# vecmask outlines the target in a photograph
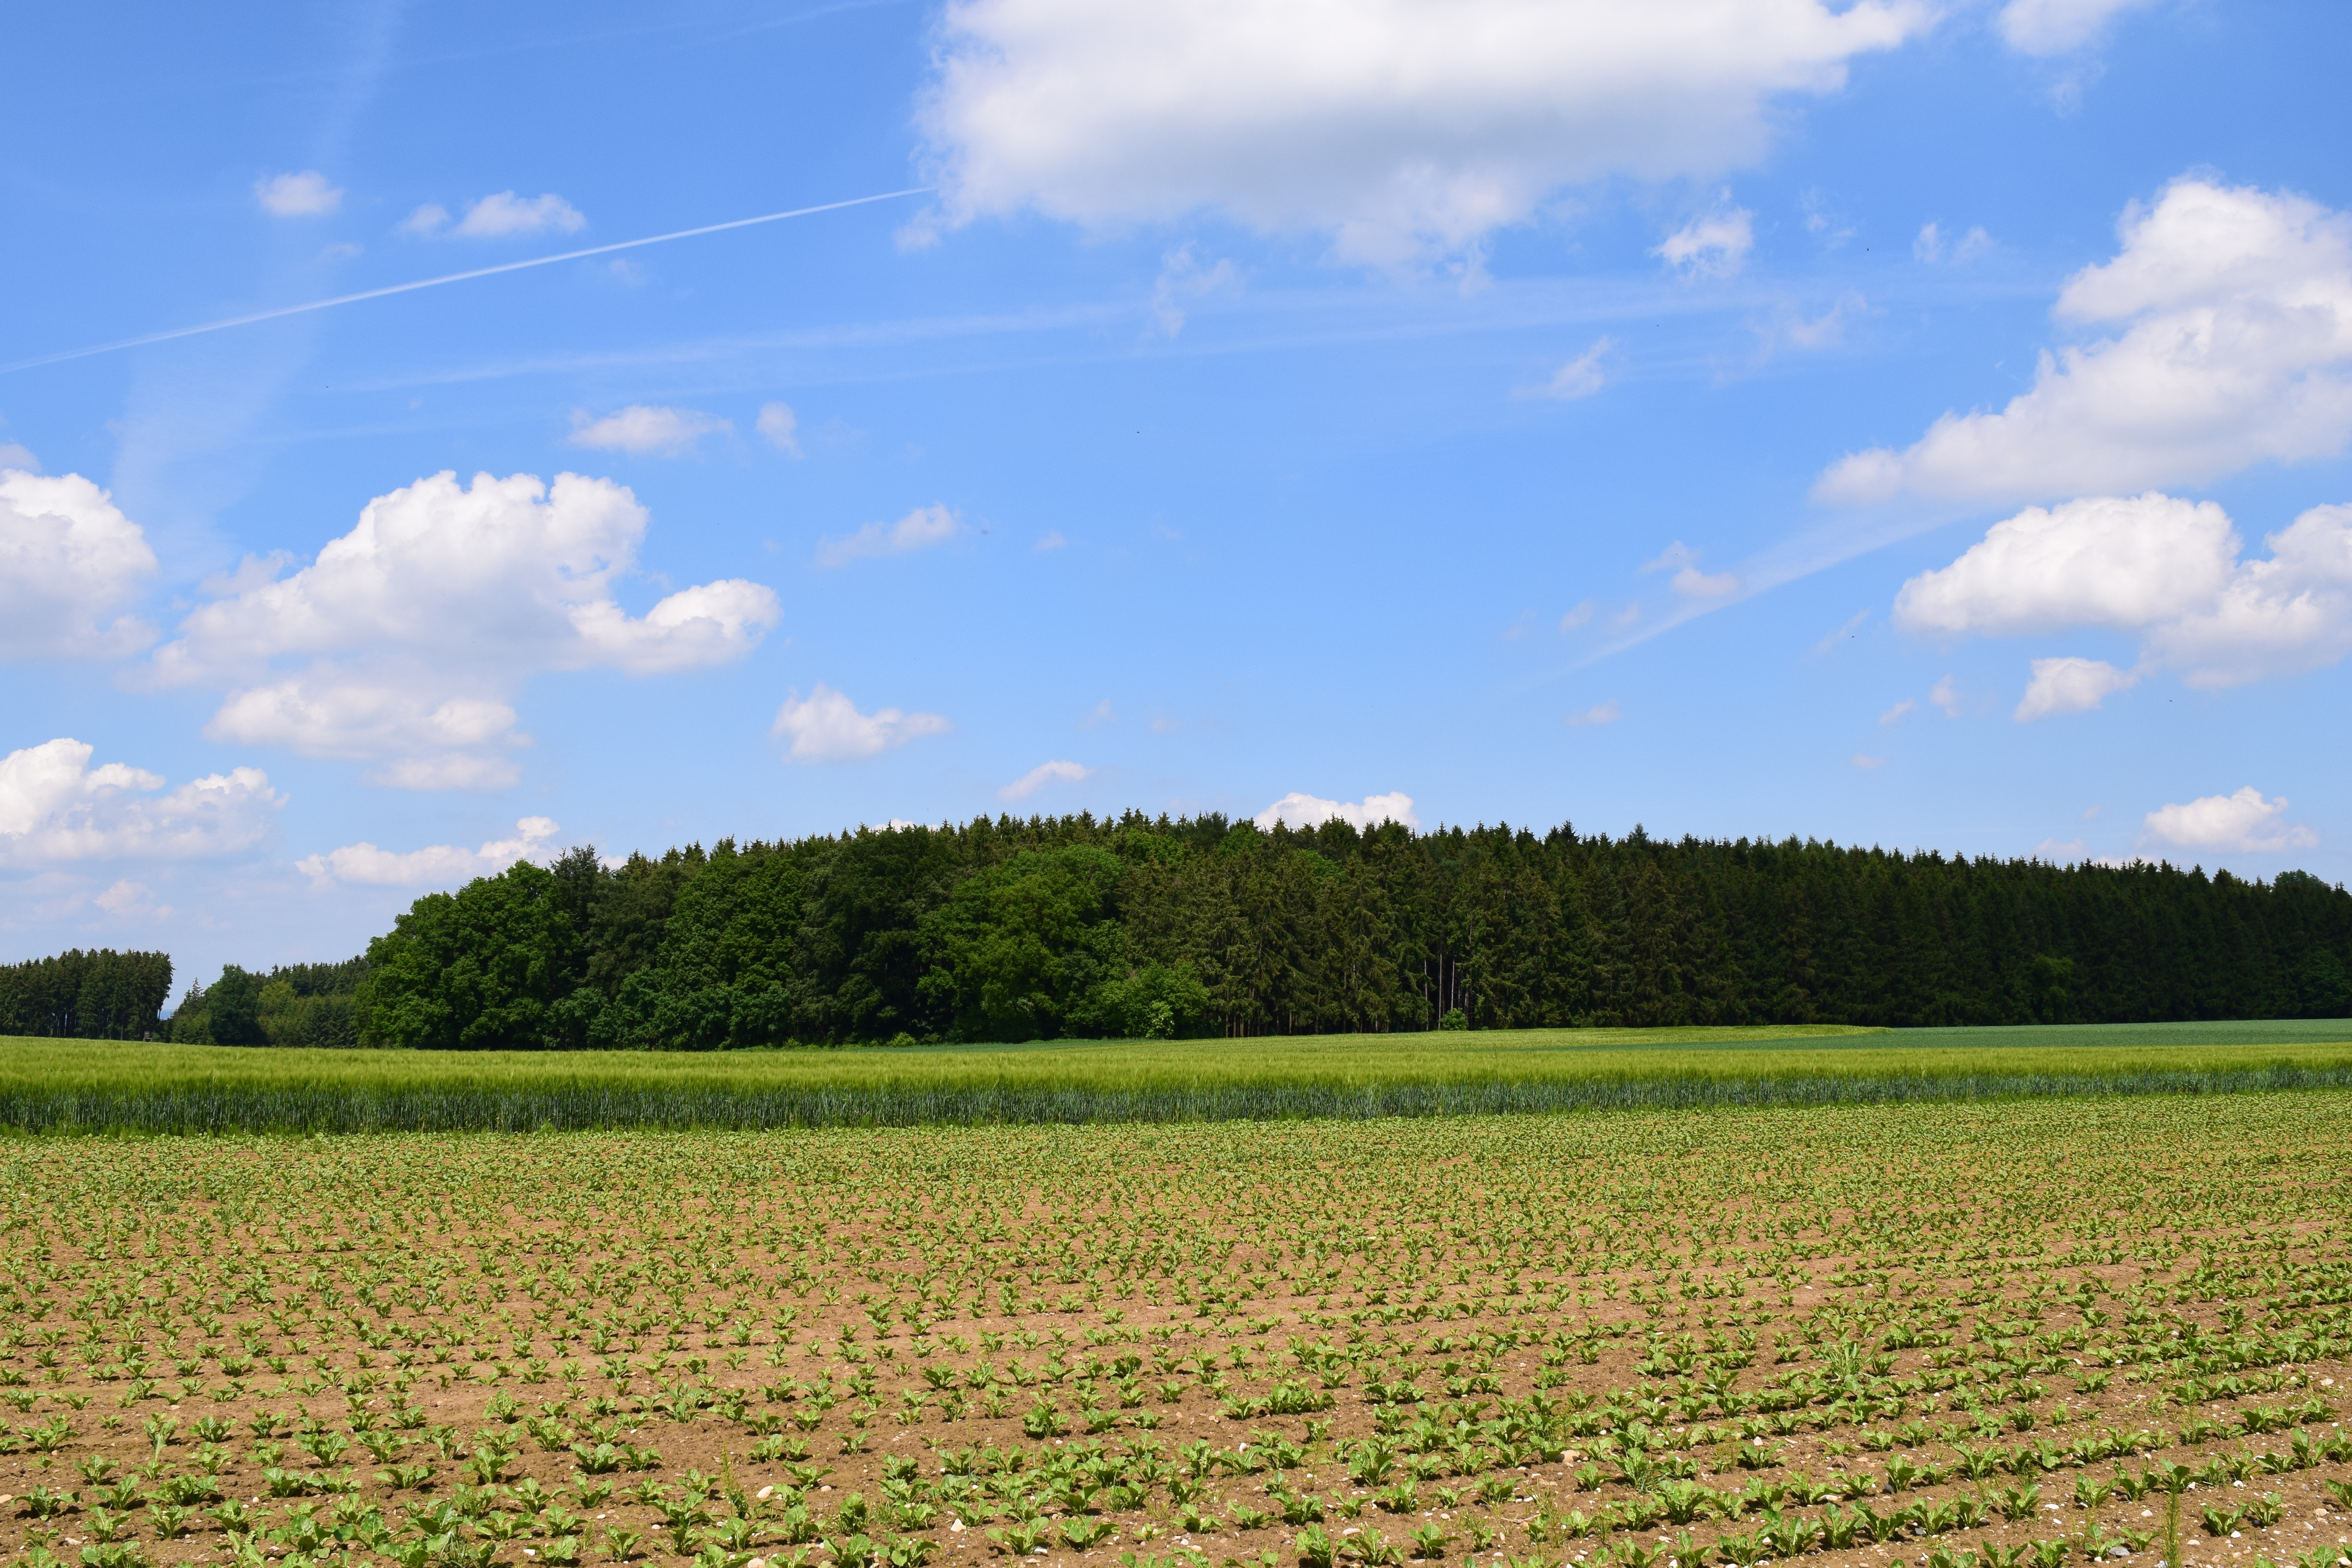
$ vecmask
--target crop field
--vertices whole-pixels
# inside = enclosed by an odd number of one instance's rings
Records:
[[[0,1039],[0,1129],[194,1132],[803,1127],[1379,1117],[1716,1105],[1759,1105],[2352,1088],[2352,1023],[2339,1020],[1894,1032],[1834,1026],[1475,1032],[744,1052],[477,1052],[261,1049],[81,1040]]]
[[[1507,1568],[1750,1568],[1760,1563],[2050,1568],[2103,1558],[2334,1568],[2352,1548],[2352,1440],[2343,1425],[2352,1314],[2352,1095],[2294,1093],[1309,1121],[839,1130],[14,1139],[0,1151],[0,1559],[29,1567],[326,1568],[982,1564],[1016,1557],[1139,1568],[1368,1568],[1415,1560]]]

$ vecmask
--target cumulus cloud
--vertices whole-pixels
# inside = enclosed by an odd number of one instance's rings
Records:
[[[1897,625],[1915,632],[2008,635],[2083,625],[2135,627],[2177,617],[2215,595],[2233,570],[2239,545],[2234,528],[2219,504],[2189,502],[2152,491],[2139,497],[2080,499],[2050,510],[2035,506],[1999,523],[1950,566],[1912,578],[1899,591],[1894,610]]]
[[[1421,826],[1411,796],[1402,793],[1367,795],[1360,803],[1339,802],[1293,791],[1261,812],[1254,819],[1258,828],[1269,830],[1278,822],[1286,823],[1295,829],[1313,827],[1333,820],[1344,821],[1360,829],[1370,829],[1391,820],[1415,830]]]
[[[401,231],[425,237],[499,238],[551,232],[575,234],[586,226],[584,216],[559,195],[548,193],[532,198],[520,198],[510,190],[479,198],[452,225],[449,210],[438,204],[425,204],[414,210],[400,226]]]
[[[597,419],[583,410],[574,410],[569,442],[578,447],[642,455],[679,456],[690,452],[704,436],[733,429],[730,421],[695,410],[655,405],[633,405]]]
[[[268,214],[278,216],[323,216],[338,209],[344,193],[314,170],[268,176],[256,182],[252,191],[257,204]]]
[[[1813,0],[1654,0],[1643,5],[1489,0],[1152,0],[1107,7],[1086,0],[956,0],[943,18],[939,73],[919,112],[942,195],[941,224],[1029,209],[1097,228],[1214,212],[1262,231],[1328,234],[1339,257],[1385,266],[1470,249],[1495,229],[1531,218],[1556,190],[1610,176],[1706,179],[1761,158],[1781,100],[1839,90],[1855,57],[1897,47],[1932,24],[1933,7],[1903,0],[1867,0],[1837,7]]]
[[[2042,355],[2033,385],[1998,412],[1946,413],[1908,449],[1874,448],[1841,458],[1816,481],[1816,496],[1839,502],[1875,501],[1904,493],[1990,500],[2080,495],[2201,481],[2263,461],[2294,461],[2335,455],[2352,438],[2352,218],[2301,197],[2182,177],[2150,207],[2127,208],[2120,226],[2121,249],[2112,260],[2074,274],[2054,308],[2061,321],[2115,333]]]
[[[2044,57],[2072,51],[2095,39],[2111,19],[2126,11],[2148,4],[2150,0],[2009,0],[1996,17],[1996,28],[2009,47],[2028,55]]]
[[[434,846],[408,852],[388,851],[364,841],[297,860],[296,868],[320,884],[335,882],[384,887],[447,887],[501,873],[520,860],[543,858],[559,825],[546,816],[530,816],[518,821],[514,837],[486,842],[475,850],[457,846]]]
[[[1652,252],[1685,277],[1728,277],[1738,273],[1753,247],[1752,213],[1734,208],[1697,217],[1669,236]]]
[[[2008,636],[2095,626],[2137,635],[2146,666],[2178,669],[2192,686],[2217,687],[2329,665],[2352,651],[2352,505],[2322,506],[2304,512],[2289,528],[2265,537],[2269,558],[2242,560],[2240,534],[2220,505],[2150,492],[2139,496],[2087,498],[2050,509],[2030,508],[1998,524],[1950,566],[1906,581],[1895,602],[1896,623],[1914,632]],[[2044,706],[2029,691],[2033,716],[2078,709]],[[2066,690],[2083,689],[2082,678],[2067,676]]]
[[[0,761],[0,864],[23,866],[88,860],[209,858],[236,854],[260,843],[269,833],[287,797],[272,790],[266,773],[247,766],[198,778],[159,795],[166,781],[156,773],[116,762],[89,767],[95,747],[68,736],[14,752]]]
[[[2123,670],[2105,661],[2072,657],[2033,659],[2031,680],[2012,716],[2021,722],[2095,710],[2102,706],[2105,698],[2137,684],[2139,672]]]
[[[797,438],[797,420],[793,410],[783,402],[768,402],[761,407],[755,424],[756,431],[774,447],[795,458],[803,455]]]
[[[636,675],[675,672],[726,661],[748,652],[780,618],[772,590],[733,578],[678,590],[634,617],[612,595],[633,566],[648,520],[630,490],[611,481],[560,473],[550,486],[532,475],[477,476],[467,488],[446,471],[370,501],[351,531],[327,543],[312,564],[280,579],[268,562],[229,584],[233,591],[194,610],[149,666],[148,679],[162,686],[219,686],[226,691],[205,732],[216,739],[285,746],[309,755],[376,760],[375,781],[413,788],[494,787],[516,777],[509,750],[522,742],[511,700],[533,675],[604,667]]]
[[[1095,771],[1071,761],[1057,760],[1045,763],[999,791],[1000,798],[1010,801],[1025,798],[1045,784],[1055,781],[1074,783],[1083,781]]]
[[[1656,558],[1641,567],[1643,573],[1671,571],[1670,584],[1677,593],[1695,598],[1720,598],[1738,593],[1742,585],[1738,577],[1732,574],[1706,574],[1697,569],[1697,553],[1677,540]]]
[[[0,468],[0,658],[68,655],[107,656],[133,652],[153,641],[154,628],[131,617],[113,616],[156,569],[156,560],[140,528],[114,507],[109,493],[78,474],[47,477],[14,468]]]
[[[940,543],[956,536],[962,529],[955,514],[944,505],[916,508],[895,523],[869,522],[846,537],[822,539],[815,555],[818,564],[830,568],[841,567],[856,560],[909,553]]]
[[[1602,388],[1607,379],[1601,359],[1614,347],[1613,341],[1605,334],[1595,341],[1583,353],[1563,363],[1545,384],[1515,389],[1514,397],[1575,400],[1593,395]]]
[[[2231,795],[2200,797],[2185,804],[2169,804],[2147,814],[2143,823],[2148,838],[2182,848],[2246,852],[2276,852],[2315,846],[2319,838],[2310,828],[2280,821],[2290,804],[2284,796],[2267,800],[2250,784]]]
[[[819,683],[804,700],[793,690],[779,709],[771,732],[776,739],[790,739],[789,756],[796,762],[824,763],[859,760],[904,744],[918,737],[946,732],[951,727],[944,716],[929,713],[907,713],[897,708],[884,708],[869,715],[859,711],[845,694]]]

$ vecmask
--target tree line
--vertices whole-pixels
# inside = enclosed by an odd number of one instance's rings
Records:
[[[784,842],[689,846],[607,867],[589,847],[421,900],[370,948],[355,1002],[359,1034],[373,1044],[436,1047],[720,1049],[779,1045],[1555,1026],[1828,1022],[1912,1026],[2332,1016],[2352,1013],[2352,895],[2298,871],[2264,882],[2146,862],[2124,868],[1886,852],[1814,842],[1666,840],[1511,829],[1260,828],[1217,816],[1151,819],[1131,813],[854,832]]]
[[[1662,839],[1509,828],[1260,828],[1213,814],[1179,819],[1130,813],[872,830],[786,841],[692,845],[607,866],[591,846],[421,900],[348,963],[226,970],[210,989],[191,988],[171,1023],[173,1038],[219,1043],[467,1048],[719,1049],[795,1045],[1517,1027],[1832,1022],[1906,1026],[2352,1016],[2352,894],[2300,871],[2263,881],[2149,862],[2119,867],[1900,853],[1811,841]],[[138,1031],[85,1005],[58,1032]]]
[[[172,1017],[170,1038],[176,1043],[347,1048],[362,1045],[360,993],[372,970],[365,956],[338,963],[276,966],[265,973],[226,964],[211,988],[193,984]]]
[[[170,957],[161,952],[76,949],[58,955],[0,966],[0,1035],[127,1039],[158,1035],[167,1027],[159,1016],[171,993],[173,968]]]

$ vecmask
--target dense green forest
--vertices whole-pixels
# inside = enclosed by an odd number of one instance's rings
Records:
[[[608,868],[590,847],[417,901],[363,956],[341,963],[226,970],[158,1025],[172,971],[164,954],[79,952],[0,969],[0,1032],[298,1046],[710,1049],[782,1045],[1549,1026],[1826,1022],[1907,1026],[2352,1016],[2352,894],[2297,871],[2263,882],[2153,864],[2067,867],[1802,843],[1587,837],[1568,829],[1258,828],[1213,815],[1176,820],[1014,818],[671,851]]]
[[[2318,1016],[2352,1015],[2352,895],[2300,872],[2263,882],[2147,864],[2120,868],[1890,853],[1817,843],[1622,839],[1519,829],[1261,829],[1216,816],[1175,819],[998,819],[763,844],[696,846],[607,868],[591,847],[422,900],[354,963],[239,979],[246,1037],[451,1048],[723,1048],[801,1043],[1414,1030],[1454,1023],[1472,1027],[1832,1022],[1900,1026]],[[181,1008],[182,1037],[221,1039],[216,986]]]
[[[111,950],[73,951],[55,956],[0,967],[0,1035],[126,1039],[164,1031],[158,1016],[170,996],[173,973],[171,959],[162,952],[120,952]]]
[[[361,1046],[360,992],[371,971],[366,958],[361,957],[340,963],[278,966],[263,973],[227,964],[212,987],[192,986],[172,1019],[170,1038],[178,1043],[283,1046],[335,1048]]]

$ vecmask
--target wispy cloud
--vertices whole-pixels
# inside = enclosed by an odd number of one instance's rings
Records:
[[[254,198],[262,210],[275,216],[310,216],[329,215],[340,207],[344,192],[333,185],[316,169],[268,176],[255,182]]]
[[[1607,376],[1601,363],[1604,356],[1615,346],[1612,339],[1605,335],[1596,340],[1584,353],[1562,364],[1546,383],[1515,388],[1512,396],[1523,399],[1579,400],[1599,392],[1606,384]]]
[[[1010,802],[1025,798],[1048,783],[1057,782],[1074,783],[1085,781],[1095,771],[1073,761],[1055,760],[1045,763],[997,791],[1001,799]]]
[[[894,523],[869,522],[846,537],[822,540],[815,555],[819,565],[835,569],[858,560],[908,554],[948,542],[963,530],[956,515],[943,504],[916,508]]]

